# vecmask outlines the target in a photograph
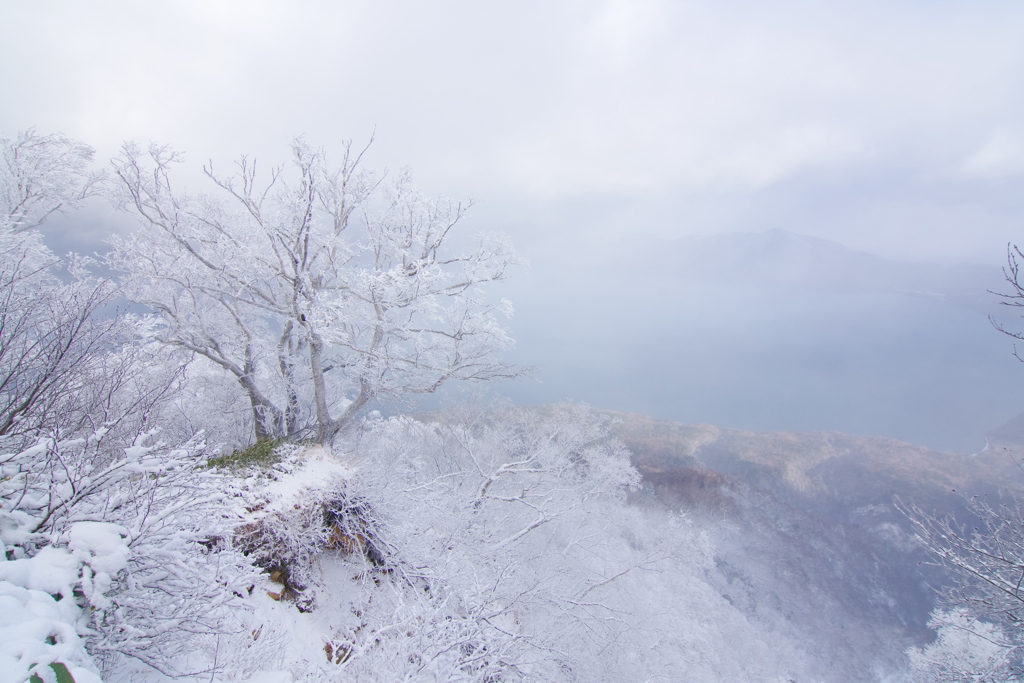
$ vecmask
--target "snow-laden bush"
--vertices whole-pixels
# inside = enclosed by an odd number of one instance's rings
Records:
[[[216,675],[222,681],[268,676],[281,681],[615,681],[644,679],[776,681],[803,671],[807,660],[795,645],[754,625],[711,588],[705,577],[715,571],[709,546],[685,520],[628,505],[624,494],[639,481],[623,446],[609,439],[600,418],[582,408],[558,407],[545,412],[533,410],[468,411],[427,422],[404,417],[368,417],[335,451],[308,449],[247,481],[239,532],[246,537],[250,556],[268,569],[248,600],[243,638],[224,639]],[[301,575],[300,585],[289,586],[281,570]]]
[[[995,624],[979,620],[965,608],[956,608],[947,611],[935,610],[928,625],[937,632],[936,641],[922,648],[914,648],[908,651],[914,681],[934,683],[955,683],[964,682],[991,683],[1020,679],[1020,667],[1015,665],[1020,659],[1020,646],[1014,644],[1005,630]]]
[[[938,562],[956,572],[956,581],[942,590],[940,603],[942,608],[934,612],[929,625],[938,632],[935,642],[922,650],[913,650],[909,653],[920,680],[968,681],[1020,680],[1024,677],[1024,592],[1021,585],[1024,572],[1024,511],[1018,503],[991,504],[982,497],[963,499],[964,508],[977,521],[971,525],[963,524],[952,515],[936,516],[910,506],[903,508],[916,530],[916,540],[935,555]]]
[[[609,438],[604,419],[582,406],[558,406],[545,409],[465,410],[429,424],[401,418],[372,422],[352,448],[361,463],[355,482],[377,513],[377,529],[399,559],[395,582],[368,585],[359,630],[344,634],[352,648],[349,670],[359,679],[371,680],[376,672],[384,672],[382,679],[496,681],[618,681],[665,677],[672,680],[773,680],[801,670],[806,661],[796,646],[753,625],[706,583],[705,576],[715,570],[710,549],[684,520],[628,505],[625,493],[640,483],[624,445]],[[375,618],[386,638],[366,631]],[[397,580],[408,589],[394,590]]]
[[[74,598],[72,587],[77,581],[81,562],[65,549],[47,548],[33,557],[0,562],[0,683],[22,683],[34,675],[46,675],[46,670],[53,665],[66,667],[76,683],[98,683],[100,679],[94,662],[85,649],[77,627],[87,618]]]
[[[581,657],[581,640],[603,640],[608,634],[602,622],[615,612],[594,595],[598,586],[633,568],[633,558],[609,553],[615,544],[616,512],[628,488],[640,481],[622,445],[608,439],[599,420],[581,409],[557,408],[547,415],[515,410],[463,415],[433,424],[398,418],[368,425],[369,433],[352,446],[362,463],[356,483],[377,515],[376,526],[399,560],[390,581],[367,586],[358,627],[338,632],[336,639],[352,652],[347,667],[368,677],[372,671],[386,672],[385,677],[454,680],[562,680],[576,675],[586,663]]]
[[[609,440],[592,414],[561,408],[546,417],[518,410],[479,414],[470,422],[420,422],[407,418],[369,418],[340,449],[341,459],[318,447],[277,465],[267,486],[255,482],[245,503],[247,520],[236,529],[239,545],[270,573],[250,602],[256,609],[252,633],[289,633],[292,674],[307,680],[339,674],[354,680],[568,680],[585,665],[575,639],[602,639],[611,635],[601,623],[615,612],[594,599],[600,588],[636,567],[632,557],[600,559],[614,533],[614,514],[627,488],[639,482],[623,446]],[[284,600],[287,589],[296,591],[297,610]],[[297,575],[300,585],[287,585]]]
[[[347,554],[358,553],[382,567],[386,561],[375,543],[376,533],[368,527],[369,511],[348,487],[353,471],[323,447],[300,448],[286,445],[276,449],[283,459],[262,472],[255,482],[250,481],[241,516],[245,521],[234,529],[234,544],[253,565],[266,571],[273,581],[284,587],[274,597],[295,600],[305,609],[312,608],[312,593],[301,601],[298,594],[316,579],[321,555],[327,550],[341,550]],[[268,482],[260,486],[260,478]]]
[[[42,436],[32,447],[0,455],[0,581],[8,599],[20,600],[26,616],[43,603],[52,615],[48,626],[40,621],[30,630],[23,617],[8,617],[4,627],[19,630],[36,645],[7,653],[21,669],[37,671],[56,660],[87,670],[114,671],[131,659],[171,674],[189,666],[192,655],[206,643],[199,636],[224,632],[232,616],[227,607],[246,593],[253,572],[240,554],[230,551],[229,531],[235,523],[225,515],[225,479],[200,468],[207,454],[199,438],[175,449],[164,446],[149,432],[139,435],[129,448],[117,449],[103,429],[86,436],[64,440]],[[82,639],[93,659],[83,654]]]

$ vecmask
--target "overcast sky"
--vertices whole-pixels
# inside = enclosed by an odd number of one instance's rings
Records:
[[[640,330],[600,354],[588,341],[617,339],[604,328],[554,341],[570,310],[592,321],[610,317],[604,301],[586,301],[588,291],[609,292],[601,267],[628,242],[783,228],[899,260],[1001,265],[1007,242],[1024,239],[1024,8],[1020,1],[891,0],[850,2],[737,0],[345,1],[37,2],[0,3],[1,131],[9,135],[33,125],[42,133],[58,131],[92,144],[101,163],[126,139],[171,143],[197,167],[209,157],[224,165],[243,152],[280,164],[294,135],[335,150],[348,138],[361,145],[375,135],[368,165],[376,169],[409,166],[425,192],[476,199],[471,225],[508,232],[533,269],[512,282],[522,360],[548,366],[549,395],[519,391],[524,401],[584,399],[609,407],[663,412],[661,416],[764,428],[837,428],[927,441],[936,423],[959,433],[933,442],[960,445],[1024,408],[1008,341],[993,332],[981,314],[911,314],[912,301],[893,320],[910,320],[900,333],[872,311],[813,319],[820,306],[805,298],[795,327],[776,319],[777,345],[763,346],[763,329],[734,323],[754,313],[745,294],[687,320],[652,298],[629,324],[641,327],[660,316],[658,338]],[[858,366],[808,365],[807,359],[828,348],[847,359],[870,339],[904,335],[868,361],[875,375]],[[97,215],[55,223],[73,247],[94,244],[112,225]],[[812,331],[858,319],[864,326],[806,351]],[[936,363],[895,378],[935,343],[944,340]],[[953,368],[964,376],[937,389],[920,379]],[[674,363],[679,391],[663,401],[665,368]],[[609,377],[619,375],[638,399],[613,405],[624,392]],[[779,402],[779,381],[805,373],[787,389],[793,401]],[[873,406],[886,415],[860,422],[848,416]],[[761,356],[741,357],[745,340],[761,345]],[[544,339],[564,350],[534,358]],[[609,359],[626,355],[647,365],[613,365]],[[971,409],[973,422],[956,428],[955,415]],[[914,396],[943,404],[942,416]],[[697,344],[691,356],[680,355],[683,342]],[[734,408],[744,394],[755,408]],[[700,324],[712,332],[694,342]],[[905,418],[889,404],[917,412]],[[602,388],[588,396],[584,380]],[[980,358],[988,369],[967,372]],[[621,315],[638,309],[626,300]]]
[[[889,0],[876,2],[651,0],[475,2],[216,2],[8,2],[0,6],[0,84],[4,92],[0,130],[58,130],[91,143],[104,158],[125,138],[173,143],[196,161],[232,158],[243,151],[282,161],[289,137],[300,134],[329,148],[349,137],[361,142],[377,131],[371,163],[378,167],[411,166],[426,191],[478,199],[477,219],[521,235],[585,235],[602,239],[646,232],[667,235],[787,228],[886,255],[927,260],[993,261],[1024,226],[1024,3],[995,1]]]

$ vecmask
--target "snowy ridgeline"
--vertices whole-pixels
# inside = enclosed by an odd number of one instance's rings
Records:
[[[103,463],[102,437],[59,443],[50,441],[4,459],[2,531],[8,561],[0,563],[0,681],[24,681],[32,670],[42,680],[57,680],[53,662],[63,663],[76,681],[166,680],[173,676],[206,681],[407,680],[448,681],[806,680],[819,678],[799,644],[745,616],[711,587],[712,550],[687,520],[626,504],[625,493],[639,481],[623,446],[607,438],[600,420],[583,409],[564,407],[545,412],[510,410],[461,415],[430,423],[404,418],[368,418],[331,452],[321,448],[286,447],[282,459],[271,467],[227,472],[206,469],[202,443],[171,450],[144,437],[122,454]]]

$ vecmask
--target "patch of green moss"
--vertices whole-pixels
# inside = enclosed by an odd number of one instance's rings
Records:
[[[56,676],[57,683],[75,683],[74,680],[66,666],[63,663],[55,662],[48,665],[52,669]],[[30,678],[30,683],[43,683],[43,679],[39,675],[34,673]]]
[[[265,438],[257,441],[249,447],[210,459],[206,462],[208,467],[222,468],[235,470],[253,468],[263,468],[268,467],[280,461],[281,456],[276,450],[284,443],[284,439]]]

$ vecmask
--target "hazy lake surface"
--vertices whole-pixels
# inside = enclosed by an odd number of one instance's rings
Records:
[[[1012,357],[1012,340],[994,330],[985,313],[922,294],[844,291],[777,286],[752,287],[742,283],[666,286],[652,290],[618,283],[595,289],[569,291],[519,306],[513,327],[517,341],[516,361],[537,365],[536,380],[504,384],[501,391],[517,402],[530,404],[566,400],[584,401],[599,407],[640,412],[663,418],[756,430],[835,430],[859,434],[889,436],[938,449],[974,452],[984,447],[984,434],[1024,410],[1024,365]]]

